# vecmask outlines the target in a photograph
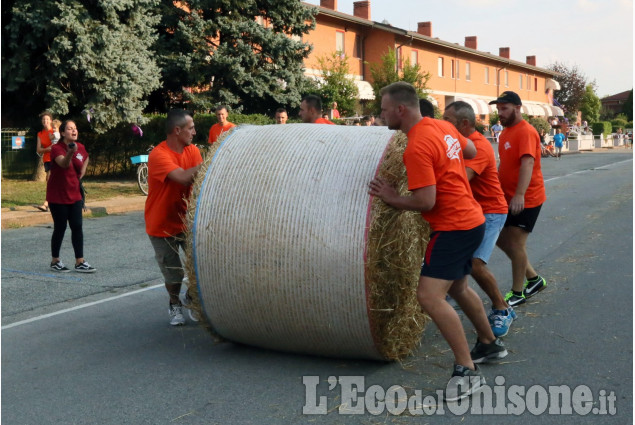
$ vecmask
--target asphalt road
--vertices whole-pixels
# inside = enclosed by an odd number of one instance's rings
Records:
[[[418,395],[433,397],[446,384],[452,361],[448,348],[433,323],[427,327],[419,353],[401,363],[341,360],[287,354],[229,343],[215,343],[206,332],[192,323],[177,329],[167,324],[167,299],[139,213],[85,220],[85,256],[99,270],[95,275],[53,274],[48,271],[50,227],[2,230],[2,423],[7,424],[380,424],[438,423],[443,424],[486,424],[511,421],[516,424],[579,424],[632,423],[633,411],[633,308],[633,167],[631,151],[567,155],[562,161],[542,160],[548,198],[528,245],[531,262],[548,281],[548,288],[517,310],[519,316],[505,340],[510,354],[502,363],[482,366],[489,384],[506,396],[500,414],[520,414],[509,418],[479,414],[471,404],[468,411],[423,402],[427,410],[392,415],[380,402],[377,416],[369,413],[373,404],[358,405],[359,400],[375,398],[368,387],[387,391],[392,384],[402,387],[408,397]],[[568,386],[578,403],[570,414],[556,415],[552,403],[545,412],[539,412],[550,386]],[[489,263],[504,293],[510,288],[510,262],[497,250]],[[365,380],[356,400],[347,401],[346,375]],[[513,386],[523,386],[527,400],[518,408],[508,404]],[[73,256],[67,233],[61,257],[70,263]],[[324,415],[303,415],[303,407],[319,412],[321,397],[325,397]],[[366,407],[363,415],[350,415],[356,405]],[[464,321],[469,342],[476,340],[470,326]],[[341,377],[338,384],[328,377]]]

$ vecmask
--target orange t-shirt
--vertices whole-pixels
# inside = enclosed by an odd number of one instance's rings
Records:
[[[485,219],[479,204],[474,200],[465,171],[462,150],[468,142],[456,129],[453,125],[447,122],[426,117],[413,126],[408,133],[408,144],[404,153],[403,158],[407,173],[409,191],[428,186],[436,185],[436,198],[434,207],[430,211],[422,212],[423,218],[430,223],[433,231],[447,231],[470,230],[484,223]]]
[[[476,156],[471,159],[465,159],[465,165],[477,174],[469,181],[475,200],[480,204],[484,214],[506,214],[508,211],[508,206],[499,181],[494,151],[489,141],[480,132],[476,131],[468,137],[474,144],[477,150]]]
[[[179,168],[188,169],[202,163],[202,157],[198,148],[193,145],[186,146],[182,153],[173,152],[164,140],[150,152],[148,160],[148,195],[145,206],[145,218],[147,234],[158,237],[165,237],[177,235],[185,230],[185,225],[182,218],[186,212],[186,204],[184,200],[190,194],[191,186],[185,186],[168,179],[167,175],[172,171]]]
[[[218,137],[223,133],[228,131],[232,128],[236,126],[236,125],[230,122],[228,122],[223,126],[222,126],[218,123],[212,125],[209,132],[208,143],[212,144],[217,141]]]
[[[314,123],[317,124],[327,124],[334,125],[336,124],[327,119],[321,117],[317,119],[316,119]]]
[[[546,195],[540,160],[541,156],[540,137],[534,127],[524,120],[511,127],[506,127],[500,135],[499,140],[499,179],[508,204],[515,193],[518,182],[522,156],[529,155],[535,159],[531,179],[525,194],[525,208],[533,208],[543,204],[546,200]]]
[[[52,146],[52,142],[50,138],[53,132],[52,128],[51,130],[42,129],[37,135],[40,140],[40,144],[42,148],[47,148]],[[50,162],[51,158],[50,152],[45,152],[42,157],[43,163]]]

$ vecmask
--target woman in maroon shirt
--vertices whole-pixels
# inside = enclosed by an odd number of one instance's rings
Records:
[[[71,239],[76,259],[75,272],[92,273],[97,270],[86,262],[83,256],[83,241],[82,218],[83,201],[80,189],[80,180],[85,174],[88,163],[88,154],[83,145],[77,142],[78,132],[74,121],[65,121],[60,128],[61,139],[58,143],[52,146],[50,175],[47,185],[47,192],[46,196],[54,223],[54,228],[51,242],[52,260],[50,266],[52,270],[59,272],[67,272],[71,271],[60,261],[60,250],[68,221],[72,234]]]

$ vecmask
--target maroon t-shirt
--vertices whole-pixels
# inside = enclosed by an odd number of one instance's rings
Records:
[[[65,156],[68,148],[65,142],[60,142],[52,146],[51,155],[51,165],[49,179],[47,185],[47,190],[46,199],[49,203],[60,204],[72,204],[82,199],[80,188],[79,178],[83,164],[88,158],[88,154],[83,144],[76,142],[78,148],[72,159],[71,164],[68,168],[63,168],[59,166],[55,160],[58,156]]]

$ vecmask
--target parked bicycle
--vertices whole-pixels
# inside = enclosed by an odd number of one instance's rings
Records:
[[[130,158],[133,164],[138,164],[137,169],[137,181],[139,189],[146,195],[148,194],[148,164],[147,166],[148,158],[148,154],[144,154],[131,157]],[[151,146],[147,150],[148,153],[155,147]]]

